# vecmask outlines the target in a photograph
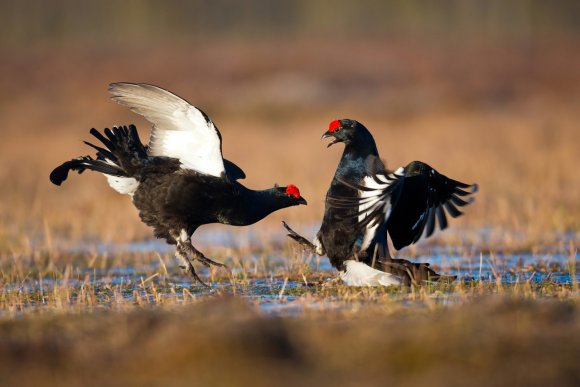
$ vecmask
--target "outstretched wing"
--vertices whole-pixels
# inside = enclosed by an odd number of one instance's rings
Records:
[[[183,168],[191,169],[200,173],[221,177],[226,174],[221,147],[221,134],[207,115],[202,111],[176,95],[159,87],[147,84],[113,83],[109,87],[109,92],[113,95],[112,99],[119,104],[129,107],[134,112],[143,116],[154,125],[152,130],[149,144],[148,153],[153,156],[165,156],[179,159]]]
[[[377,156],[370,156],[367,162],[370,171],[361,184],[354,184],[347,182],[343,182],[359,190],[359,197],[355,204],[359,210],[358,214],[359,220],[358,224],[361,229],[371,229],[386,221],[386,229],[392,240],[394,247],[398,250],[418,241],[423,234],[427,237],[431,236],[435,230],[438,222],[441,231],[448,226],[446,212],[452,217],[457,217],[463,214],[457,209],[472,202],[474,198],[462,199],[477,191],[477,184],[469,185],[449,178],[439,173],[428,165],[419,161],[415,161],[393,173],[386,172]],[[335,199],[338,206],[352,205],[354,203],[340,202],[340,199]]]
[[[414,161],[406,166],[399,177],[397,183],[393,189],[391,200],[392,204],[392,210],[387,222],[387,231],[391,237],[394,247],[398,250],[418,241],[423,234],[427,237],[431,236],[435,230],[437,223],[442,231],[447,228],[448,224],[446,213],[454,218],[464,214],[456,207],[462,207],[472,202],[473,198],[462,199],[476,192],[478,188],[476,184],[470,185],[449,178],[439,173],[427,164],[418,161]]]

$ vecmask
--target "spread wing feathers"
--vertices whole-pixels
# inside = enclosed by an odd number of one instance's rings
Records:
[[[103,135],[94,128],[89,132],[104,145],[104,147],[85,141],[84,143],[96,150],[96,160],[89,156],[84,156],[65,162],[53,170],[50,175],[50,181],[56,185],[60,185],[67,179],[69,171],[76,171],[80,174],[88,169],[105,174],[111,187],[122,193],[132,194],[138,186],[137,178],[141,169],[149,161],[146,149],[141,142],[136,127],[133,125],[120,127],[106,128]]]
[[[391,207],[391,201],[390,197],[395,183],[399,180],[398,172],[390,173],[386,171],[382,162],[377,156],[369,156],[366,161],[366,167],[368,175],[364,177],[360,183],[356,183],[345,179],[339,179],[340,183],[345,185],[358,191],[358,197],[352,198],[342,197],[331,197],[327,198],[329,204],[336,208],[357,208],[356,213],[348,215],[358,217],[358,231],[365,229],[369,230],[384,222],[386,218],[388,218]]]
[[[457,207],[465,206],[473,201],[472,197],[461,199],[475,193],[478,188],[476,184],[470,185],[449,178],[439,173],[428,165],[422,162],[414,161],[405,167],[402,174],[397,183],[393,184],[391,196],[392,209],[387,221],[387,232],[391,237],[394,246],[397,250],[414,243],[423,235],[427,237],[431,236],[439,224],[441,230],[445,229],[448,225],[446,213],[454,218],[463,214]]]
[[[391,173],[381,168],[382,164],[378,158],[371,156],[367,162],[369,173],[360,184],[342,180],[340,182],[359,191],[358,198],[329,198],[329,202],[333,207],[344,208],[358,208],[357,216],[359,230],[364,228],[368,229],[386,221],[386,229],[392,240],[394,246],[397,250],[414,243],[423,235],[427,237],[431,236],[435,230],[438,222],[441,231],[448,226],[446,212],[454,218],[464,214],[456,207],[462,207],[473,202],[473,197],[465,198],[476,192],[478,188],[476,184],[470,185],[449,178],[439,173],[425,163],[415,161],[403,168]]]
[[[191,169],[200,173],[221,177],[225,172],[224,162],[221,149],[221,134],[207,115],[202,111],[176,95],[159,87],[147,84],[113,83],[109,87],[109,92],[113,95],[112,99],[119,104],[129,107],[134,112],[143,116],[154,125],[151,134],[148,153],[154,156],[165,156],[179,159],[183,168]]]
[[[89,133],[99,140],[106,148],[106,149],[86,141],[83,142],[97,151],[97,159],[119,166],[127,175],[131,176],[137,173],[140,168],[141,168],[148,158],[147,150],[140,140],[136,127],[133,125],[128,126],[113,127],[113,129],[105,128],[102,134],[93,127]]]
[[[341,179],[339,180],[341,183],[359,191],[358,198],[351,199],[347,198],[339,198],[333,197],[329,198],[329,202],[333,207],[340,208],[349,208],[356,207],[357,211],[353,216],[358,217],[357,231],[364,229],[372,229],[384,222],[389,218],[392,207],[392,201],[391,197],[394,189],[397,183],[402,177],[396,173],[382,173],[380,174],[372,174],[364,178],[361,184],[357,184]]]

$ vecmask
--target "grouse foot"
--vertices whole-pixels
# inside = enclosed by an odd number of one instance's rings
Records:
[[[205,287],[209,288],[210,286],[203,281],[196,272],[194,267],[191,261],[188,256],[187,251],[190,249],[182,243],[178,243],[176,253],[176,257],[179,261],[179,266],[184,274],[188,275],[194,278],[194,279]]]
[[[226,268],[228,267],[225,264],[214,261],[213,260],[206,257],[202,254],[201,256],[195,256],[194,259],[199,260],[204,266],[209,267],[214,266]]]
[[[192,254],[193,258],[193,260],[197,260],[205,266],[209,268],[209,267],[214,266],[226,268],[228,267],[225,264],[217,262],[207,257],[193,246],[191,243],[185,243],[184,245],[184,249],[188,252]]]
[[[288,232],[287,236],[289,237],[298,243],[304,248],[314,254],[317,254],[317,249],[315,245],[297,233],[292,229],[290,227],[285,221],[281,221],[284,227]]]
[[[190,261],[187,266],[179,266],[183,272],[183,273],[192,277],[203,286],[207,288],[211,287],[203,281],[196,272]]]
[[[451,281],[455,280],[458,276],[449,276],[441,275],[431,268],[429,263],[417,263],[402,259],[388,259],[378,261],[377,265],[380,270],[396,275],[400,276],[404,284],[409,285],[419,285],[426,281],[438,282]]]

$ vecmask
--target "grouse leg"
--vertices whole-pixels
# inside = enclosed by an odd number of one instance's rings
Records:
[[[198,250],[194,248],[190,241],[186,241],[184,244],[184,248],[188,250],[187,251],[193,255],[193,259],[196,260],[200,261],[204,266],[209,267],[213,266],[228,268],[225,264],[217,262],[209,258],[205,257],[205,255]]]
[[[305,248],[306,250],[311,252],[312,254],[319,255],[317,247],[312,243],[297,233],[292,229],[290,227],[285,221],[281,221],[284,227],[288,232],[287,236],[289,237]]]
[[[174,233],[173,236],[176,242],[177,246],[176,253],[175,255],[179,262],[179,266],[184,273],[184,274],[192,276],[193,278],[204,286],[209,287],[199,276],[196,272],[194,267],[191,261],[188,256],[188,252],[189,250],[188,245],[191,245],[190,239],[191,237],[184,228],[178,233]]]
[[[199,276],[196,272],[192,263],[189,259],[187,254],[187,250],[180,241],[178,242],[176,254],[176,257],[180,263],[179,262],[179,266],[184,273],[184,274],[192,276],[193,278],[205,287],[209,287]]]

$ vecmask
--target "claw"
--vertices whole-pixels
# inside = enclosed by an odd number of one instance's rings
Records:
[[[207,288],[211,287],[201,280],[201,279],[195,271],[194,267],[193,267],[192,260],[198,260],[201,263],[208,268],[212,266],[222,267],[228,269],[226,265],[222,263],[216,262],[204,256],[203,254],[193,247],[189,241],[182,242],[179,239],[178,243],[177,254],[178,259],[184,264],[180,266],[185,273],[191,275],[193,278]],[[188,257],[188,253],[192,255],[192,259],[191,261]]]
[[[217,262],[202,255],[203,256],[197,257],[196,257],[202,264],[209,268],[212,265],[220,267],[226,267],[226,265],[222,263]]]
[[[211,287],[203,281],[196,272],[192,264],[190,264],[186,267],[180,266],[180,267],[184,272],[184,273],[189,275],[191,276],[198,282],[203,286],[207,288]]]

